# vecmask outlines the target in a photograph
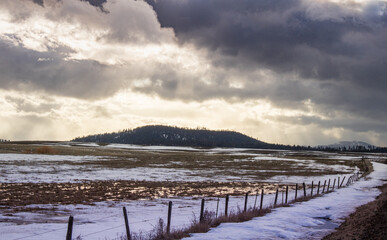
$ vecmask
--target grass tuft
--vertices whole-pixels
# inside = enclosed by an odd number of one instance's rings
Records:
[[[164,221],[161,219],[159,219],[159,224],[151,231],[147,233],[140,233],[132,235],[132,240],[143,240],[147,239],[154,240],[166,240],[179,239],[187,237],[194,233],[203,233],[208,232],[211,228],[219,226],[221,223],[232,222],[241,222],[248,221],[256,217],[263,216],[267,213],[271,212],[270,208],[267,208],[260,210],[250,208],[246,212],[239,210],[232,212],[227,216],[223,215],[217,218],[215,216],[215,212],[206,210],[203,215],[203,220],[199,221],[195,216],[192,221],[191,225],[185,228],[180,228],[174,229],[169,233],[166,232]]]
[[[37,154],[58,154],[59,152],[59,151],[49,146],[43,146],[36,148],[34,152]]]

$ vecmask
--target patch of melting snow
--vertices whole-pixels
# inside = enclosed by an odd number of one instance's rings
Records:
[[[122,213],[122,206],[126,207],[128,211],[129,221],[132,232],[141,232],[146,233],[154,228],[161,217],[166,222],[168,201],[173,201],[172,220],[172,228],[178,228],[189,225],[194,217],[199,215],[201,199],[189,197],[182,198],[162,199],[122,202],[97,202],[94,206],[86,205],[31,205],[26,207],[38,209],[32,212],[19,212],[10,216],[3,211],[0,215],[0,226],[4,239],[13,239],[24,238],[33,240],[38,239],[56,239],[60,236],[66,236],[67,220],[69,215],[73,215],[75,220],[74,231],[74,237],[81,236],[84,240],[112,238],[122,235],[125,231]],[[375,172],[371,176],[369,181],[362,180],[348,187],[309,201],[295,204],[291,207],[279,208],[263,217],[258,218],[242,223],[225,223],[207,233],[201,234],[193,234],[191,239],[274,239],[278,238],[293,239],[307,238],[318,239],[330,232],[357,206],[372,200],[379,192],[371,187],[380,184],[380,172],[385,173],[387,169],[384,165],[374,163]],[[230,197],[229,212],[243,208],[244,200],[243,196]],[[217,198],[206,199],[206,209],[216,212]],[[260,198],[251,193],[248,203],[249,207],[258,206]],[[269,194],[264,196],[264,207],[273,203],[275,194]],[[220,198],[218,214],[223,213],[225,202],[224,198]],[[293,199],[295,191],[289,191],[289,200]],[[279,194],[278,203],[283,202],[283,195]]]
[[[151,150],[158,151],[156,150],[173,151],[202,151],[202,149],[190,147],[169,146],[146,146],[127,144],[110,144],[101,147],[108,148],[120,148],[125,149],[144,150]]]
[[[327,216],[319,217],[313,217],[316,219],[321,221],[321,224],[314,226],[314,228],[319,229],[326,229],[333,230],[340,226],[339,225],[338,223],[333,223],[332,220],[329,215],[325,215]]]
[[[344,221],[343,219],[351,213],[358,207],[375,199],[381,192],[374,187],[384,184],[383,179],[385,179],[387,170],[387,165],[377,163],[373,163],[375,171],[371,173],[368,180],[363,179],[346,188],[340,188],[339,190],[308,201],[294,204],[290,207],[279,208],[268,214],[262,217],[257,217],[250,221],[239,223],[226,223],[222,224],[216,228],[212,228],[208,233],[202,233],[192,234],[192,237],[185,239],[197,239],[204,240],[209,239],[213,240],[220,239],[298,239],[319,239],[333,231],[334,225],[338,225]],[[329,215],[329,221],[325,218]]]
[[[131,180],[162,181],[166,180],[181,181],[221,181],[225,182],[237,179],[248,181],[256,181],[258,180],[268,182],[273,181],[278,182],[283,181],[286,183],[304,181],[310,181],[316,177],[288,176],[284,176],[278,175],[268,179],[263,177],[259,178],[258,172],[266,172],[281,173],[280,171],[274,170],[257,170],[243,169],[243,165],[239,165],[239,169],[224,169],[220,168],[204,169],[200,168],[196,169],[172,168],[168,168],[168,165],[175,164],[175,165],[184,163],[177,161],[168,162],[164,164],[156,164],[149,166],[131,168],[130,163],[133,159],[128,160],[128,165],[121,168],[107,168],[97,164],[80,164],[92,161],[108,161],[115,158],[110,157],[96,156],[49,155],[35,154],[0,154],[0,164],[2,167],[0,174],[1,178],[0,182],[75,182],[85,180]],[[354,169],[350,167],[341,165],[329,165],[317,163],[313,160],[302,160],[267,156],[263,156],[259,155],[240,160],[233,160],[232,162],[242,162],[279,161],[295,162],[289,169],[299,166],[312,170],[316,169],[320,170],[352,172]],[[297,168],[292,174],[297,175]]]
[[[89,142],[91,143],[68,143],[75,146],[80,146],[93,147],[97,147],[101,146],[96,143]]]
[[[158,223],[160,217],[166,223],[169,201],[173,201],[171,229],[173,229],[189,226],[194,218],[198,218],[200,210],[201,199],[189,197],[178,198],[135,201],[123,202],[101,202],[97,203],[93,206],[87,205],[29,205],[26,209],[40,209],[33,212],[20,212],[7,217],[6,214],[0,214],[0,219],[1,237],[5,239],[16,239],[26,237],[31,240],[54,239],[63,238],[66,234],[68,216],[74,216],[74,230],[73,237],[82,236],[82,239],[88,240],[95,239],[107,239],[122,235],[125,231],[124,221],[121,207],[125,206],[128,212],[129,223],[132,232],[137,233],[141,232],[146,233],[152,230]],[[229,203],[229,212],[235,211],[239,208],[243,208],[244,200],[242,196],[236,197],[231,195]],[[217,198],[211,198],[206,200],[205,209],[211,211],[216,212]],[[223,197],[219,201],[218,215],[224,212],[225,201]],[[274,194],[265,195],[265,206],[274,200]],[[254,207],[253,196],[247,206]]]

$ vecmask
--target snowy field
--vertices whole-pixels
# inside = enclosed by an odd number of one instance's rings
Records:
[[[148,166],[130,167],[132,163],[138,161],[134,158],[125,159],[126,163],[126,167],[107,167],[100,162],[110,162],[115,157],[89,156],[49,155],[39,154],[0,154],[0,164],[2,167],[0,171],[1,182],[68,182],[88,180],[123,180],[168,181],[253,181],[258,180],[266,182],[274,182],[287,183],[317,180],[322,176],[294,176],[282,175],[290,170],[288,169],[282,169],[278,170],[268,169],[243,169],[243,165],[247,163],[248,165],[259,164],[264,161],[266,162],[285,161],[292,165],[295,171],[298,168],[313,171],[317,169],[322,172],[327,171],[337,171],[350,173],[357,169],[346,165],[337,164],[331,165],[329,164],[317,163],[313,160],[304,160],[266,156],[255,156],[256,154],[250,154],[248,159],[228,160],[233,162],[239,168],[234,168],[234,172],[230,173],[233,169],[229,169],[225,171],[231,175],[226,175],[224,170],[215,168],[197,169],[189,169],[172,167],[168,167],[168,163],[157,165]],[[259,179],[259,173],[269,173],[275,176],[265,179]],[[174,165],[180,165],[175,160]],[[238,172],[243,174],[234,174]]]
[[[122,209],[123,206],[127,207],[131,231],[137,233],[141,232],[145,234],[156,226],[160,217],[166,222],[167,214],[167,206],[169,201],[173,201],[172,222],[172,228],[178,228],[186,226],[191,223],[194,216],[198,217],[200,209],[200,199],[184,198],[175,198],[173,199],[165,199],[133,201],[123,203],[107,202],[98,203],[94,206],[84,205],[68,205],[64,206],[42,205],[33,205],[29,208],[39,207],[39,212],[22,212],[9,216],[3,213],[0,218],[1,239],[56,239],[60,236],[65,236],[66,232],[68,216],[73,215],[75,220],[73,237],[80,236],[84,239],[112,239],[122,235],[125,231]],[[374,163],[375,170],[367,180],[363,179],[347,188],[342,188],[321,197],[305,202],[293,204],[292,207],[285,207],[276,209],[271,213],[244,223],[225,223],[207,233],[201,234],[193,234],[192,239],[319,239],[330,232],[342,222],[344,217],[353,212],[356,207],[373,200],[380,192],[373,187],[383,184],[381,180],[386,178],[387,169],[385,164]],[[230,197],[230,212],[243,208],[244,197]],[[206,209],[216,212],[217,198],[206,200]],[[251,207],[259,205],[259,196],[251,195],[247,204]],[[274,194],[264,196],[264,206],[268,206],[274,202]],[[224,210],[224,201],[222,197],[219,202],[218,214],[222,214]],[[293,190],[289,195],[289,200],[294,198]],[[284,201],[280,193],[278,203]],[[15,224],[12,220],[19,219],[20,224]],[[43,218],[47,223],[42,222]]]
[[[22,182],[36,183],[41,182],[74,182],[88,180],[128,180],[151,181],[216,181],[220,182],[241,181],[249,181],[291,183],[316,180],[325,175],[333,175],[338,172],[337,176],[358,170],[351,162],[361,159],[362,155],[337,154],[322,152],[310,152],[306,151],[300,152],[271,150],[231,149],[224,148],[204,149],[198,149],[186,147],[151,146],[141,146],[122,144],[113,144],[105,146],[100,146],[94,143],[79,143],[74,146],[87,148],[86,154],[78,155],[63,154],[53,155],[40,154],[0,153],[0,181],[9,183]],[[58,145],[66,150],[74,148],[73,145],[63,143]],[[367,155],[367,159],[379,158],[379,155]],[[103,153],[111,151],[111,155],[98,156],[98,153]]]
[[[189,225],[195,217],[199,217],[201,199],[183,198],[175,198],[171,199],[164,199],[133,201],[124,203],[106,202],[98,203],[94,206],[84,205],[70,205],[64,206],[42,205],[30,205],[29,208],[39,208],[40,213],[36,213],[26,212],[15,214],[12,217],[0,215],[0,227],[3,239],[55,239],[56,236],[66,236],[68,217],[70,213],[74,216],[74,237],[82,235],[82,239],[98,239],[113,238],[117,236],[121,236],[125,231],[124,220],[122,211],[122,207],[125,206],[128,212],[129,223],[132,232],[141,233],[146,233],[154,229],[161,217],[166,224],[168,208],[168,202],[172,201],[173,205],[171,229],[180,228]],[[243,208],[244,198],[232,196],[229,201],[229,212],[235,211],[239,208]],[[213,198],[206,201],[206,210],[212,211],[216,212],[217,199]],[[268,206],[274,202],[274,194],[270,195],[265,195],[264,206]],[[225,198],[220,198],[219,203],[218,214],[224,214]],[[251,196],[249,203],[250,208],[254,206],[255,196]],[[24,223],[21,225],[6,222],[16,221],[16,219]],[[42,218],[49,222],[55,222],[49,224],[40,222]],[[55,207],[55,214],[50,212]]]
[[[364,179],[351,185],[347,188],[342,188],[333,192],[311,200],[306,202],[297,203],[290,207],[284,207],[276,209],[272,212],[262,217],[254,218],[253,220],[241,223],[223,223],[219,227],[211,229],[208,233],[198,234],[192,234],[192,237],[185,239],[200,240],[233,239],[320,239],[331,232],[343,222],[345,217],[354,211],[356,207],[363,205],[375,199],[381,192],[374,187],[382,185],[387,177],[387,165],[378,163],[373,163],[375,171],[365,180]]]
[[[106,146],[101,146],[94,144],[80,144],[79,146],[89,149],[92,154],[84,155],[76,155],[62,154],[56,155],[17,153],[0,153],[0,183],[31,183],[70,182],[106,180],[187,181],[255,181],[285,183],[307,183],[348,176],[359,169],[350,162],[361,159],[363,155],[354,155],[318,152],[266,151],[253,151],[249,149],[201,149],[152,146],[148,147],[115,144]],[[84,239],[113,239],[123,235],[125,231],[122,207],[125,206],[128,212],[130,227],[132,232],[145,234],[156,227],[160,218],[166,222],[169,201],[173,201],[172,220],[172,228],[180,228],[189,225],[199,214],[201,197],[175,197],[171,198],[146,199],[116,202],[110,201],[96,202],[92,204],[74,204],[70,205],[52,204],[37,204],[9,207],[0,205],[0,239],[63,239],[66,234],[68,217],[74,215],[74,237],[80,236]],[[362,180],[347,188],[343,188],[319,198],[306,202],[296,204],[289,208],[279,208],[267,215],[244,223],[227,223],[204,234],[193,234],[192,239],[270,239],[283,238],[287,239],[318,238],[326,234],[357,206],[372,200],[379,192],[371,187],[381,184],[381,179],[386,177],[386,166],[379,163],[374,163],[375,170],[367,181]],[[218,198],[206,198],[206,210],[224,214],[224,198],[220,198],[217,211]],[[229,212],[244,208],[244,196],[230,196]],[[251,193],[247,204],[252,207],[260,203],[255,193]],[[264,196],[264,207],[274,203],[274,194]],[[106,152],[110,149],[121,152],[98,156],[99,151]],[[366,155],[370,159],[380,159],[386,156]],[[61,143],[61,147],[71,149],[75,146]],[[146,161],[153,156],[163,156],[159,159]],[[290,190],[289,200],[294,199],[294,192]],[[278,203],[283,202],[283,196],[280,192]],[[194,163],[187,163],[187,159],[195,159]],[[210,163],[201,161],[201,156]],[[281,168],[271,169],[278,164]],[[313,174],[305,175],[309,171]]]

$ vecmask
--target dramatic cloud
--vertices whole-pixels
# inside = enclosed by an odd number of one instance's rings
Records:
[[[208,56],[214,66],[225,69],[236,68],[241,79],[248,74],[247,87],[233,92],[238,97],[251,97],[250,92],[253,88],[264,89],[263,93],[256,91],[255,97],[267,98],[282,105],[286,101],[290,102],[310,99],[315,103],[365,116],[381,117],[385,122],[387,118],[386,112],[380,109],[387,109],[387,67],[387,46],[384,42],[387,38],[387,13],[386,2],[378,1],[368,1],[362,4],[353,2],[305,1],[298,0],[274,1],[266,0],[260,1],[250,0],[236,1],[212,0],[182,1],[168,0],[154,1],[147,1],[156,10],[161,26],[173,28],[178,39],[181,44],[193,43],[198,49],[203,48],[208,50]],[[273,86],[265,84],[260,77],[251,76],[251,72],[257,69],[269,69],[287,80],[278,80],[278,75],[274,80]]]
[[[7,89],[32,90],[38,90],[42,89],[60,95],[90,98],[97,98],[103,96],[110,95],[118,90],[119,86],[116,82],[117,78],[106,65],[101,64],[95,61],[81,60],[64,60],[62,56],[58,53],[53,52],[43,53],[31,50],[18,46],[11,46],[0,39],[0,71],[2,74],[0,81],[1,87]]]
[[[130,74],[132,70],[137,68],[136,62],[138,58],[132,55],[134,49],[145,49],[161,42],[168,44],[173,37],[171,30],[162,30],[154,13],[148,5],[143,2],[121,1],[107,5],[109,13],[102,12],[88,3],[76,0],[68,1],[47,0],[43,2],[24,2],[24,6],[20,7],[21,1],[2,1],[0,15],[0,68],[2,75],[0,79],[0,88],[25,90],[30,89],[47,91],[59,95],[93,99],[110,96],[129,83],[133,78],[137,77],[139,73]],[[95,5],[101,1],[89,2]],[[141,60],[138,65],[145,63]],[[128,64],[123,68],[122,63]]]
[[[66,122],[58,132],[44,137],[68,138],[110,129],[102,126],[105,121],[114,130],[146,124],[160,123],[192,127],[201,126],[217,129],[234,129],[266,141],[294,144],[322,144],[345,138],[368,141],[381,145],[387,145],[387,80],[387,1],[359,0],[336,1],[332,0],[239,0],[148,0],[144,1],[118,0],[4,0],[0,2],[0,87],[0,105],[5,113],[0,118],[4,121],[12,121],[22,127],[31,122],[39,130],[45,126],[37,124],[43,117],[47,127]],[[14,134],[9,126],[1,129],[0,134],[22,138],[22,131]],[[67,128],[74,129],[73,136],[68,135]],[[25,97],[33,94],[34,100]],[[94,118],[87,126],[88,118]],[[34,136],[37,130],[27,136]]]
[[[384,66],[387,47],[383,40],[387,35],[386,22],[387,17],[385,3],[370,3],[360,12],[350,6],[327,2],[293,0],[275,1],[265,0],[259,1],[251,0],[233,1],[215,0],[209,1],[205,0],[191,1],[160,0],[162,1],[148,1],[156,11],[161,24],[165,27],[172,27],[181,43],[191,42],[199,47],[204,47],[216,54],[213,58],[214,63],[230,67],[261,68],[266,67],[281,72],[294,72],[305,78],[341,81],[353,81],[364,86],[371,82],[372,88],[386,87],[387,83],[382,80],[387,70]],[[336,13],[328,12],[336,8]],[[369,77],[367,84],[363,81]]]

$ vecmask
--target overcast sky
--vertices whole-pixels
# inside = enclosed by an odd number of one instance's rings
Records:
[[[151,0],[144,1],[118,0],[0,0],[0,138],[14,140],[69,140],[78,136],[114,131],[152,124],[162,124],[184,127],[235,130],[266,142],[287,144],[314,145],[333,143],[344,140],[358,140],[381,146],[387,146],[387,1],[355,0]]]

